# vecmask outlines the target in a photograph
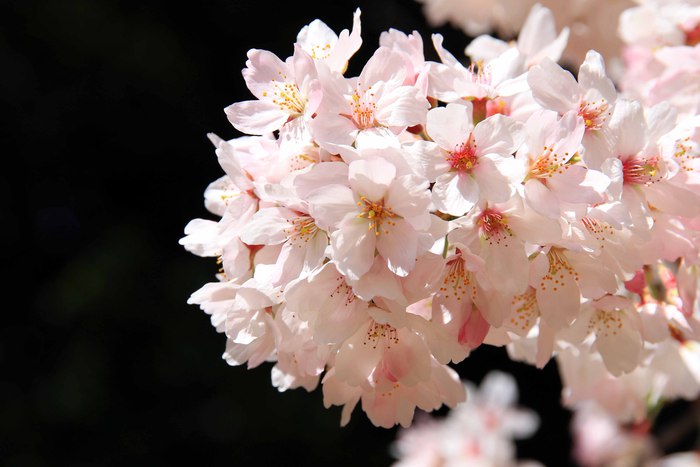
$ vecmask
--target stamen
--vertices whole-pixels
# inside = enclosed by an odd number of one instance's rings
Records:
[[[511,304],[514,308],[516,306],[514,313],[509,322],[518,329],[519,327],[522,331],[526,331],[532,327],[539,314],[539,309],[537,305],[536,292],[534,288],[529,287],[527,291],[522,294],[515,296],[512,300]]]
[[[588,326],[589,332],[594,330],[597,336],[607,337],[611,334],[616,335],[620,332],[623,326],[622,320],[620,316],[620,312],[610,312],[603,310],[597,309]]]
[[[363,129],[371,128],[377,126],[377,123],[375,119],[376,103],[374,101],[375,93],[371,91],[372,87],[370,86],[363,92],[359,83],[357,89],[353,92],[352,99],[350,103],[352,110],[352,119],[358,128]]]
[[[367,331],[363,345],[367,345],[369,343],[373,348],[377,348],[380,339],[385,339],[385,345],[387,349],[391,348],[392,344],[398,344],[399,340],[396,328],[387,324],[380,324],[373,320],[372,323]]]
[[[298,86],[294,83],[273,80],[272,83],[274,88],[272,102],[280,107],[280,109],[296,117],[302,115],[304,111],[306,100],[301,97]],[[287,76],[282,75],[284,79]]]
[[[584,101],[580,102],[579,106],[578,115],[582,117],[585,124],[586,130],[600,130],[603,126],[607,118],[612,113],[608,111],[609,106],[608,102],[603,98],[599,101],[588,102]]]
[[[481,236],[491,244],[495,242],[498,246],[504,241],[506,248],[508,245],[507,239],[513,236],[512,232],[508,226],[508,219],[501,213],[492,209],[488,208],[482,212],[477,221],[477,225],[479,226]]]
[[[657,156],[641,157],[633,156],[622,161],[623,171],[623,184],[630,184],[643,185],[647,186],[655,183],[661,180],[659,159]]]
[[[285,230],[291,244],[300,248],[309,242],[309,240],[313,239],[319,230],[314,221],[314,219],[309,216],[301,216],[290,220],[291,226]]]
[[[454,297],[458,302],[463,299],[469,290],[473,302],[476,298],[477,291],[475,282],[471,272],[465,268],[464,260],[460,255],[448,262],[445,275],[443,278],[442,285],[439,290],[442,295],[446,298]]]
[[[377,202],[369,200],[364,196],[361,196],[357,205],[362,208],[361,212],[356,216],[359,218],[364,218],[370,220],[368,227],[369,230],[374,230],[376,236],[383,234],[387,235],[391,232],[386,228],[382,228],[383,224],[386,227],[392,227],[396,226],[396,222],[391,219],[400,218],[389,208],[384,205],[384,201],[383,199]]]
[[[478,164],[478,158],[476,152],[477,145],[474,140],[471,133],[467,141],[457,145],[453,151],[449,152],[446,158],[447,162],[451,164],[452,170],[462,173],[470,173]]]
[[[566,162],[571,159],[568,152],[562,156],[554,151],[553,147],[543,146],[542,152],[531,164],[527,179],[533,178],[538,179],[544,183],[546,179],[550,178],[556,173],[560,174],[569,167]]]

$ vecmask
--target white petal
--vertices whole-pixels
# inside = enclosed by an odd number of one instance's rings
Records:
[[[374,347],[372,341],[366,337],[373,322],[370,319],[365,325],[360,327],[354,335],[345,341],[336,354],[335,365],[334,365],[336,377],[340,380],[352,386],[360,386],[364,384],[381,359],[384,348],[379,346]]]
[[[416,141],[402,146],[403,154],[411,168],[415,173],[428,179],[429,182],[433,182],[442,174],[449,170],[450,166],[446,159],[446,153],[438,144],[428,141]]]
[[[426,129],[431,138],[442,148],[448,151],[453,151],[457,145],[467,141],[473,128],[471,116],[471,105],[467,106],[459,104],[449,104],[445,107],[436,107],[428,112],[427,119]]]
[[[397,275],[404,277],[412,270],[415,265],[418,243],[418,235],[411,225],[407,223],[404,219],[397,219],[390,225],[384,225],[386,222],[382,224],[382,231],[377,238],[377,250],[381,256],[386,259],[388,268]]]
[[[617,319],[611,319],[608,324],[601,323],[597,332],[595,345],[602,357],[606,367],[612,375],[619,376],[624,373],[628,373],[638,366],[640,362],[643,343],[639,331],[638,317],[634,315],[637,311],[626,310],[624,311],[612,312],[608,314]]]
[[[288,113],[284,111],[277,105],[269,101],[247,101],[235,103],[229,106],[224,109],[230,123],[238,130],[244,133],[254,135],[263,135],[274,131],[280,129],[289,117]]]
[[[290,227],[287,217],[294,216],[292,212],[284,208],[264,208],[257,212],[249,222],[241,235],[241,240],[248,245],[260,245],[264,244],[268,245],[281,243],[287,240],[288,235],[284,230]]]
[[[477,201],[479,197],[479,186],[471,176],[452,173],[446,173],[437,179],[432,191],[434,202],[438,209],[446,213],[456,216],[461,216],[470,211]]]
[[[408,386],[413,386],[422,381],[427,381],[430,377],[431,371],[430,354],[423,340],[415,332],[405,328],[398,331],[398,342],[390,344],[384,354],[383,362],[388,370],[395,379]]]
[[[328,230],[333,227],[337,227],[343,218],[350,213],[357,211],[357,206],[352,191],[348,187],[340,185],[328,185],[311,192],[307,197],[309,204],[309,211],[312,217],[316,220],[316,223],[321,229]]]
[[[425,123],[427,113],[430,106],[429,102],[423,97],[419,89],[411,86],[402,86],[385,93],[377,100],[377,109],[375,112],[375,117],[378,123],[392,127],[400,127],[411,126]]]
[[[331,235],[331,239],[332,257],[337,266],[339,271],[352,280],[357,280],[370,269],[374,260],[374,256],[376,241],[376,237],[374,231],[368,229],[368,223],[359,219],[356,220],[352,219]]]
[[[531,274],[533,285],[536,290],[536,296],[542,319],[553,329],[557,330],[567,326],[573,321],[580,309],[580,293],[576,278],[575,271],[568,270],[560,265],[553,267],[545,254],[539,254],[531,263],[532,270]],[[564,257],[565,265],[570,266]]]
[[[617,94],[613,83],[606,75],[605,67],[603,57],[597,52],[593,50],[589,50],[586,55],[585,59],[579,70],[578,79],[581,88],[586,89],[595,89],[600,92],[609,103],[615,102]]]
[[[509,200],[515,191],[514,185],[523,179],[519,176],[522,166],[513,156],[505,158],[495,154],[488,154],[479,158],[478,164],[473,170],[473,175],[478,184],[481,198],[491,203],[500,203]]]
[[[349,167],[349,183],[355,193],[366,198],[371,201],[378,202],[383,199],[391,183],[394,179],[396,175],[396,169],[394,165],[380,158],[376,158],[368,160],[361,160],[353,161]]]
[[[497,114],[488,118],[477,124],[474,130],[474,139],[477,145],[477,154],[495,153],[504,156],[511,156],[519,147],[522,143],[524,138],[524,124],[504,115]]]
[[[390,186],[385,198],[385,205],[389,207],[395,214],[405,218],[415,217],[428,212],[431,200],[428,181],[424,178],[413,175],[405,175],[396,178],[395,182]]]
[[[579,90],[578,84],[572,74],[562,68],[553,61],[545,57],[540,64],[530,69],[527,80],[531,87],[534,99],[544,107],[556,111],[561,114],[576,108],[578,104]]]
[[[528,180],[525,185],[525,198],[532,209],[545,216],[554,219],[560,218],[560,213],[559,202],[556,196],[545,186],[539,180]]]

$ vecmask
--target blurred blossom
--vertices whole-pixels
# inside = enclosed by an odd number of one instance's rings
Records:
[[[456,407],[443,419],[424,417],[413,427],[401,430],[392,448],[397,461],[393,466],[400,467],[437,465],[444,466],[490,466],[494,467],[519,466],[536,466],[541,464],[531,461],[521,462],[517,460],[513,440],[527,438],[537,430],[539,423],[538,417],[534,412],[516,406],[518,393],[515,381],[510,375],[493,370],[484,379],[478,388],[470,382],[465,382],[467,393],[467,400]]]

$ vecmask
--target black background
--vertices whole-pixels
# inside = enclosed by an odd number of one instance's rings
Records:
[[[226,105],[251,98],[241,76],[248,48],[269,49],[282,58],[289,56],[298,30],[318,17],[336,31],[351,27],[354,8],[361,6],[363,47],[351,62],[348,75],[357,74],[378,43],[379,33],[389,28],[422,32],[428,58],[436,58],[429,44],[432,31],[444,34],[446,48],[459,57],[469,38],[449,27],[430,28],[413,0],[307,3],[222,0],[203,2],[88,0],[26,0],[0,3],[0,73],[2,140],[0,258],[10,279],[3,279],[4,302],[0,335],[0,466],[170,465],[184,461],[206,466],[268,465],[389,465],[389,446],[397,431],[375,428],[358,409],[348,427],[339,428],[340,408],[323,409],[321,389],[308,393],[302,389],[280,393],[270,384],[269,363],[253,370],[228,366],[221,358],[225,343],[199,308],[185,303],[191,293],[215,277],[215,262],[189,254],[177,243],[187,222],[194,217],[215,218],[204,209],[203,192],[207,184],[223,174],[205,133],[212,131],[225,138],[238,136],[222,112]],[[520,457],[537,459],[551,467],[569,464],[569,412],[559,406],[561,387],[553,361],[542,370],[509,361],[503,349],[481,348],[457,368],[462,377],[478,382],[492,368],[513,372],[519,380],[522,404],[538,411],[543,423],[534,438],[518,443]]]

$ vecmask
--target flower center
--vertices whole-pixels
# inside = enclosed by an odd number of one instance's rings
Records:
[[[535,288],[529,287],[527,291],[522,294],[514,296],[510,304],[516,309],[513,315],[510,319],[510,323],[517,328],[519,328],[523,331],[526,331],[534,325],[536,320],[539,315],[539,309],[537,305],[536,292]]]
[[[392,227],[396,225],[396,222],[391,219],[400,217],[389,208],[384,205],[383,199],[377,202],[372,201],[363,196],[361,196],[357,204],[361,208],[361,212],[356,216],[359,218],[369,219],[369,223],[368,230],[374,230],[376,236],[379,236],[381,232],[386,235],[389,234],[389,230],[385,228],[383,230],[381,226]]]
[[[377,126],[375,118],[376,104],[374,100],[375,93],[371,91],[372,87],[370,85],[365,92],[362,92],[359,84],[358,87],[353,93],[350,104],[352,109],[352,118],[357,127],[361,129],[371,128]]]
[[[468,140],[456,146],[454,150],[448,153],[446,160],[451,166],[452,170],[462,173],[470,173],[478,164],[478,158],[476,152],[477,146],[471,133],[468,139]]]
[[[308,216],[301,216],[290,220],[291,226],[284,231],[288,236],[291,244],[300,248],[313,239],[319,230],[314,221],[314,219]]]
[[[310,54],[313,59],[325,59],[330,56],[332,51],[332,47],[330,43],[323,44],[316,44],[310,47]]]
[[[589,332],[595,330],[596,335],[606,337],[610,335],[617,335],[621,330],[623,326],[622,320],[620,316],[620,312],[610,312],[603,310],[597,309],[589,324]]]
[[[541,290],[545,291],[549,286],[555,293],[566,286],[567,279],[565,275],[573,276],[574,279],[577,283],[579,279],[579,273],[571,266],[561,250],[555,248],[551,248],[547,255],[548,258],[549,268],[548,274],[544,275],[539,285]]]
[[[487,208],[482,212],[477,221],[477,225],[479,226],[481,236],[491,244],[495,243],[499,246],[503,241],[506,247],[508,245],[506,241],[508,237],[512,237],[512,232],[508,226],[508,219],[501,213],[489,208]]]
[[[623,183],[627,184],[646,185],[650,185],[657,182],[661,179],[660,172],[659,158],[657,156],[639,157],[630,157],[622,161],[623,175]]]
[[[471,298],[473,302],[476,298],[476,286],[473,280],[472,274],[469,270],[465,269],[465,264],[464,260],[460,255],[447,263],[447,270],[442,282],[440,292],[448,300],[451,296],[460,302],[469,289],[471,292]]]
[[[607,118],[611,114],[608,111],[609,105],[607,101],[603,98],[599,101],[590,102],[582,101],[579,105],[578,115],[582,117],[585,124],[586,130],[600,130],[604,124]]]
[[[543,182],[546,182],[546,179],[550,178],[556,173],[563,174],[563,170],[567,170],[568,166],[565,164],[570,157],[568,151],[563,157],[553,151],[553,147],[543,146],[542,154],[537,157],[531,165],[529,173],[526,180],[533,178],[538,179]]]
[[[272,83],[274,87],[272,102],[277,105],[278,105],[281,110],[290,114],[293,116],[299,116],[303,114],[306,102],[306,101],[300,94],[298,86],[294,83],[286,82],[281,82],[273,80]]]
[[[372,345],[372,347],[376,349],[380,339],[385,340],[385,344],[387,348],[390,348],[392,344],[397,344],[399,340],[396,328],[388,324],[380,324],[373,320],[372,323],[368,329],[366,335],[363,345]]]
[[[700,156],[700,152],[698,152],[698,147],[696,141],[691,141],[689,137],[685,137],[676,141],[673,155],[675,160],[679,165],[681,170],[688,172],[695,171],[693,161]]]
[[[582,223],[593,237],[601,243],[601,248],[605,247],[603,243],[609,236],[614,236],[614,229],[609,223],[602,221],[589,217],[584,217],[581,221]]]
[[[336,287],[330,294],[330,299],[339,296],[344,297],[344,306],[348,306],[353,303],[356,298],[353,290],[346,282],[343,276],[339,276],[335,279],[340,283]]]

